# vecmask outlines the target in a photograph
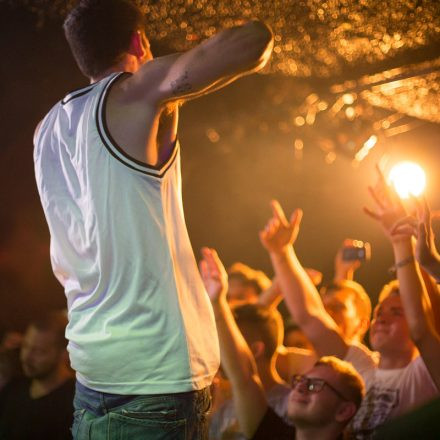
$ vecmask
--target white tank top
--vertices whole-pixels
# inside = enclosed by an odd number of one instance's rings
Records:
[[[168,160],[157,167],[149,166],[126,155],[110,136],[105,120],[106,99],[112,85],[125,75],[118,73],[70,94],[52,108],[43,121],[35,138],[34,160],[37,185],[51,236],[51,260],[54,273],[65,289],[68,304],[69,322],[66,332],[71,362],[80,383],[98,391],[120,394],[151,394],[184,392],[209,386],[219,364],[218,340],[211,305],[200,277],[185,225],[181,194],[180,154],[177,142]]]

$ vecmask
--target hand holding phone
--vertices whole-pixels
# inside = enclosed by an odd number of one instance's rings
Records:
[[[371,247],[369,243],[358,240],[353,240],[350,245],[344,246],[342,250],[342,259],[345,261],[368,261],[371,257]]]

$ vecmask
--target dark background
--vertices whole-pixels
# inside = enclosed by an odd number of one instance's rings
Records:
[[[307,79],[287,78],[279,74],[267,74],[248,77],[223,90],[184,105],[181,112],[180,135],[183,158],[183,188],[186,219],[195,254],[204,245],[216,247],[226,266],[239,260],[272,275],[269,259],[259,242],[258,233],[270,215],[269,200],[278,197],[288,214],[296,207],[304,208],[304,218],[297,246],[298,253],[304,264],[322,271],[327,282],[332,277],[334,252],[346,237],[369,241],[372,246],[372,260],[357,271],[356,279],[361,282],[374,300],[383,284],[391,279],[386,270],[393,262],[390,246],[379,227],[362,212],[363,205],[371,205],[366,189],[375,179],[375,164],[385,158],[390,162],[402,159],[415,160],[425,168],[428,176],[427,196],[433,208],[440,208],[437,171],[439,162],[440,129],[438,124],[423,121],[420,127],[380,143],[357,168],[341,153],[331,165],[326,163],[324,153],[313,141],[305,142],[302,158],[295,157],[293,144],[298,135],[294,125],[286,126],[277,122],[288,118],[279,102],[287,99],[299,104],[302,88],[307,87]],[[21,329],[29,319],[45,309],[65,307],[64,293],[51,273],[49,258],[49,236],[34,181],[32,136],[35,126],[50,108],[69,91],[88,84],[75,65],[63,36],[60,18],[48,18],[42,26],[35,14],[22,6],[0,3],[1,54],[0,111],[1,134],[0,151],[0,207],[0,327]],[[156,55],[164,54],[168,49],[153,41],[153,50]],[[288,83],[290,94],[283,94]]]

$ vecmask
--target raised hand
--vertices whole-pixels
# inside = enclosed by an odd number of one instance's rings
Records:
[[[335,281],[348,280],[353,280],[355,270],[359,268],[361,264],[361,260],[343,260],[343,252],[345,248],[354,246],[356,240],[349,239],[345,239],[342,245],[338,250],[336,254],[334,262],[335,272],[334,279]]]
[[[424,198],[421,200],[414,198],[414,202],[417,208],[415,216],[408,216],[396,222],[393,226],[391,232],[393,236],[395,235],[404,236],[402,235],[413,236],[416,238],[416,242],[415,255],[418,262],[429,271],[430,267],[439,264],[440,257],[436,248],[435,243],[434,234],[432,228],[432,217],[430,209],[426,199]]]
[[[199,266],[201,275],[207,292],[212,302],[215,302],[222,298],[226,297],[228,286],[228,278],[227,273],[216,251],[210,248],[205,247],[201,249],[202,257]]]
[[[277,200],[273,200],[271,204],[273,215],[266,225],[266,227],[259,233],[260,239],[264,247],[271,253],[277,253],[285,251],[288,247],[294,243],[298,234],[303,212],[299,209],[296,209],[292,214],[289,221],[287,219],[281,206]]]
[[[367,187],[374,201],[376,206],[374,210],[364,207],[364,212],[372,218],[378,221],[382,226],[387,236],[392,242],[396,242],[409,239],[407,235],[391,234],[391,231],[396,222],[407,216],[405,209],[399,197],[393,188],[387,184],[380,168],[377,165],[378,181],[374,187]]]

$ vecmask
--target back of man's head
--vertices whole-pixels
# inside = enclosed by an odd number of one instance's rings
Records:
[[[263,271],[256,270],[241,262],[235,262],[228,270],[229,286],[227,298],[230,304],[247,303],[254,303],[258,301],[258,297],[262,291],[266,290],[271,285],[271,281]]]
[[[239,279],[245,284],[252,286],[255,290],[257,294],[259,294],[270,286],[271,282],[270,280],[264,272],[256,270],[245,264],[240,262],[235,262],[228,270],[228,277],[234,279]]]
[[[281,316],[276,309],[268,308],[259,304],[244,304],[233,308],[233,313],[238,326],[247,342],[251,346],[258,341],[264,343],[264,350],[262,354],[267,361],[270,361],[277,350],[278,346],[282,344],[283,330],[283,325]]]
[[[80,0],[76,6],[70,11],[65,20],[63,25],[66,37],[76,61],[83,74],[90,78],[96,77],[117,64],[128,50],[133,33],[144,28],[144,18],[139,8],[131,0]]]

